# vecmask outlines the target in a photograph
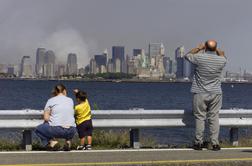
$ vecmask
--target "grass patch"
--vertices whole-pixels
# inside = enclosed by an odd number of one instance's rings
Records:
[[[238,147],[252,147],[252,137],[250,136],[245,137],[239,138],[238,143],[239,143]],[[226,139],[221,141],[220,140],[221,147],[226,148],[231,148],[236,147],[238,146],[233,146],[228,139]]]
[[[108,130],[100,129],[95,129],[93,133],[93,141],[92,148],[95,149],[123,149],[130,148],[130,142],[129,129],[106,129]],[[156,148],[160,149],[165,148],[190,148],[191,145],[185,144],[180,144],[176,145],[168,144],[161,145],[152,138],[148,136],[146,136],[140,135],[140,140],[141,148]],[[23,149],[21,140],[4,139],[0,139],[0,151],[6,151],[21,150]],[[252,147],[252,136],[246,136],[248,137],[243,137],[239,138],[239,147]],[[41,145],[39,140],[36,136],[33,139],[33,150],[44,150],[44,149]],[[230,143],[228,139],[220,141],[220,143],[222,148],[228,148],[235,147],[230,144]],[[72,141],[72,148],[75,149],[79,144],[79,139],[77,133]],[[64,142],[64,140],[63,139],[59,139],[61,145],[63,146]]]
[[[20,142],[17,142],[9,140],[0,140],[0,150],[3,151],[9,151],[18,150],[22,149],[22,146]]]
[[[95,129],[93,133],[93,139],[92,148],[95,149],[123,149],[130,148],[130,142],[129,129],[111,129],[105,130]],[[140,143],[141,141],[141,147],[144,148],[155,148],[156,144],[156,141],[155,143],[154,139],[147,137],[149,138],[141,138]],[[79,144],[79,139],[77,133],[74,138],[72,140],[72,149],[76,149],[76,148]],[[44,148],[40,145],[39,141],[33,141],[33,150],[44,150]],[[64,141],[63,139],[59,139],[59,141],[62,146],[64,145]]]
[[[93,137],[93,145],[94,147],[99,149],[104,148],[109,149],[120,148],[118,149],[128,148],[130,147],[129,142],[129,131],[127,130],[94,130]]]

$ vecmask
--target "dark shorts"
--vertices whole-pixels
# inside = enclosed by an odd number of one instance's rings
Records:
[[[92,136],[93,127],[92,122],[92,120],[88,120],[81,123],[82,124],[77,125],[77,129],[79,137],[80,138],[82,138],[86,136]]]

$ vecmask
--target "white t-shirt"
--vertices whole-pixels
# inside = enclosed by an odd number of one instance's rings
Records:
[[[44,110],[51,110],[51,116],[50,114],[49,124],[52,126],[71,126],[75,127],[74,108],[74,103],[72,99],[63,95],[59,95],[49,99],[47,102]]]

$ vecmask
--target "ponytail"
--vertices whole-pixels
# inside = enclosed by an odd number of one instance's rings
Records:
[[[59,94],[65,92],[63,91],[67,89],[66,88],[63,84],[59,84],[55,86],[52,91],[52,96],[57,96]]]

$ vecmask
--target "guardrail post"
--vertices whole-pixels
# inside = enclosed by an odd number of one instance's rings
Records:
[[[23,145],[25,150],[27,151],[31,151],[32,149],[32,134],[31,130],[24,130],[23,133]]]
[[[233,146],[238,146],[238,128],[231,128],[230,131],[230,142],[232,145]]]
[[[139,133],[139,129],[131,129],[130,132],[130,146],[135,149],[139,149],[140,148]]]

